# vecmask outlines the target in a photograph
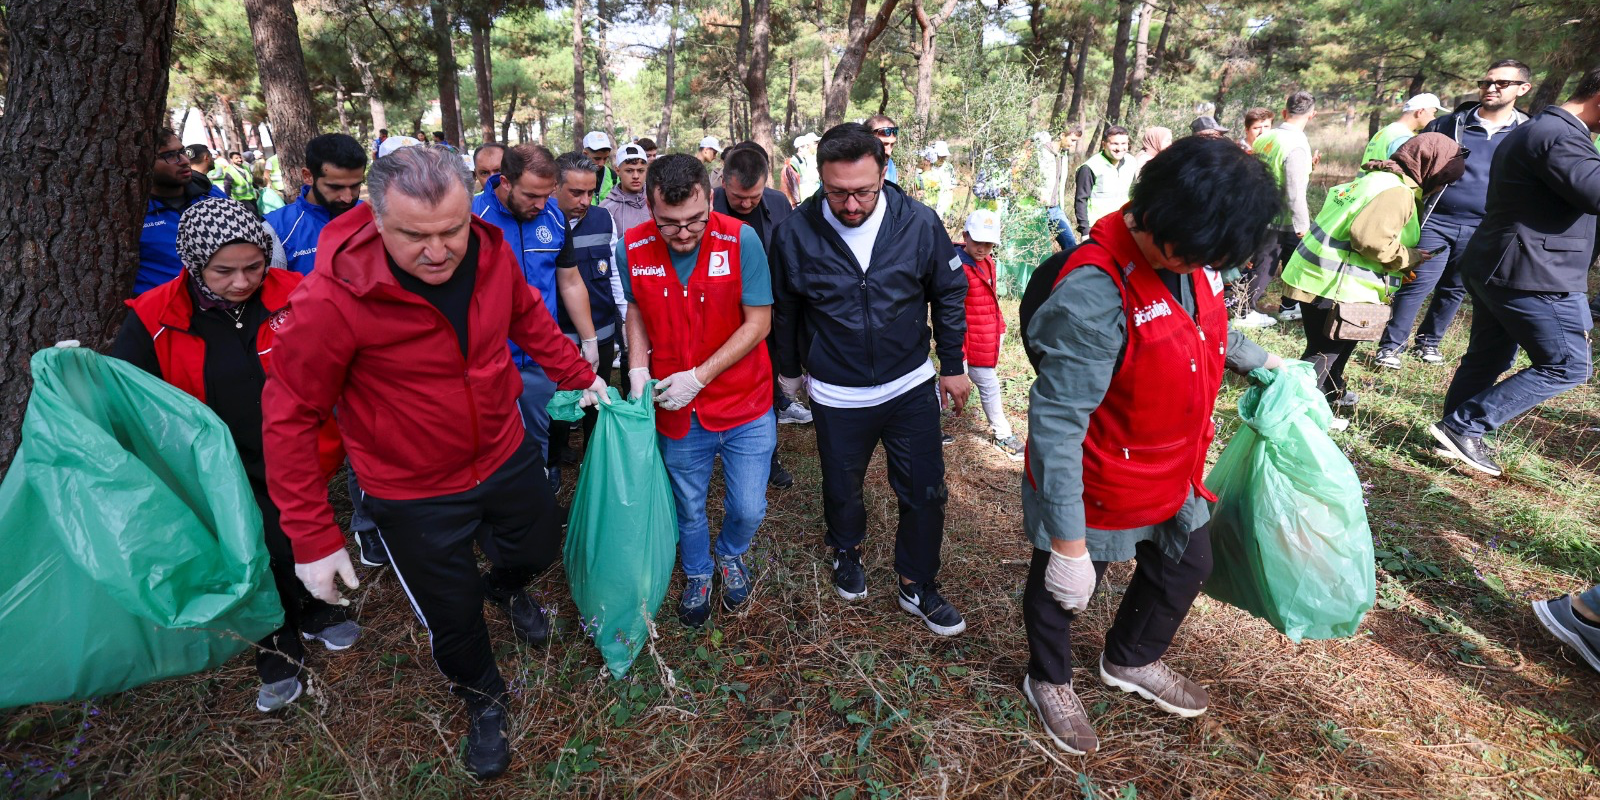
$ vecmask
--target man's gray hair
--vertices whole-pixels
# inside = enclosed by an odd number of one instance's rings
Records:
[[[599,167],[592,159],[580,152],[568,152],[558,157],[555,161],[557,168],[557,180],[558,186],[565,185],[568,172],[587,172],[591,174],[597,173]]]
[[[434,205],[441,202],[453,186],[458,185],[472,196],[472,173],[459,156],[446,150],[426,147],[403,147],[375,161],[367,174],[368,193],[375,217],[381,220],[387,208],[388,192],[393,190],[412,198]]]

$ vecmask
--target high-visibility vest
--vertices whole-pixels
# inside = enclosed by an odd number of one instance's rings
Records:
[[[258,195],[249,169],[235,165],[230,162],[223,165],[224,175],[232,178],[233,183],[232,190],[229,196],[234,200],[245,203],[253,207]]]
[[[1095,178],[1087,202],[1088,221],[1091,226],[1100,219],[1121,209],[1129,201],[1129,193],[1135,169],[1131,158],[1124,157],[1119,164],[1113,164],[1102,149],[1085,163]]]
[[[1387,302],[1391,287],[1382,265],[1355,250],[1349,238],[1349,231],[1354,220],[1376,196],[1388,190],[1407,187],[1402,178],[1390,172],[1373,171],[1365,173],[1354,181],[1334,187],[1328,194],[1324,206],[1288,261],[1282,276],[1284,283],[1311,294],[1340,302]],[[1400,235],[1401,244],[1415,248],[1420,238],[1419,216],[1414,211]]]
[[[1408,138],[1415,135],[1414,131],[1403,122],[1397,121],[1382,128],[1371,138],[1364,151],[1361,164],[1374,160],[1387,160],[1389,156],[1389,146],[1396,138]]]
[[[267,159],[266,166],[270,172],[270,176],[269,180],[271,187],[281,195],[284,189],[283,179],[281,174],[279,156],[275,154]]]
[[[1288,150],[1278,133],[1278,129],[1272,129],[1258,137],[1254,146],[1254,155],[1266,165],[1277,186],[1282,197],[1286,182],[1285,168]],[[1292,224],[1291,209],[1286,201],[1274,221],[1275,225],[1286,227]]]

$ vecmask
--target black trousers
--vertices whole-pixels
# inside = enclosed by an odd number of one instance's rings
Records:
[[[940,427],[940,411],[933,380],[882,404],[864,408],[835,408],[816,403],[813,408],[822,478],[826,529],[825,540],[829,547],[847,549],[859,546],[865,537],[866,525],[863,485],[866,469],[880,441],[885,449],[890,484],[898,498],[899,515],[896,539],[895,570],[901,577],[918,582],[932,580],[939,570],[947,495]]]
[[[265,484],[252,480],[252,487],[262,516],[265,541],[274,582],[284,611],[284,625],[256,643],[256,663],[258,676],[262,683],[272,683],[301,675],[305,654],[301,634],[302,630],[316,631],[346,619],[344,610],[313,598],[295,574],[295,562],[290,542],[281,529],[279,511],[269,498]]]
[[[1241,316],[1253,311],[1264,296],[1272,278],[1281,273],[1282,268],[1301,240],[1291,232],[1273,230],[1253,258],[1251,267],[1241,280],[1244,295],[1235,309],[1237,315]],[[1281,304],[1282,309],[1292,308],[1297,302],[1285,297]]]
[[[1208,524],[1192,531],[1182,558],[1176,562],[1163,556],[1152,541],[1143,541],[1136,546],[1136,570],[1105,638],[1104,656],[1108,662],[1125,667],[1141,667],[1159,660],[1167,651],[1176,632],[1192,606],[1213,566]],[[1029,674],[1034,680],[1064,685],[1072,681],[1071,625],[1076,615],[1063,609],[1045,587],[1045,573],[1051,551],[1035,548],[1023,596],[1023,611],[1030,652]],[[1096,561],[1094,565],[1098,584],[1110,562]]]
[[[1332,302],[1320,297],[1316,302],[1302,303],[1302,320],[1306,341],[1306,347],[1300,359],[1313,365],[1319,382],[1319,388],[1331,404],[1346,392],[1344,371],[1352,354],[1360,343],[1353,341],[1339,341],[1330,339],[1322,333],[1327,320],[1332,314]]]
[[[559,467],[564,453],[567,449],[572,423],[560,420],[551,419],[550,424],[549,449],[548,464]],[[596,375],[603,381],[610,385],[612,374],[612,361],[616,353],[616,342],[614,338],[599,342],[599,366],[596,370]],[[597,423],[597,410],[593,407],[584,410],[582,425],[585,444]],[[625,385],[622,388],[625,395],[627,389]]]
[[[509,460],[478,486],[457,494],[410,500],[386,500],[367,494],[369,511],[388,550],[392,566],[420,621],[429,631],[434,660],[459,695],[472,705],[503,700],[507,688],[496,666],[483,612],[484,597],[507,598],[561,557],[561,524],[540,452],[531,439],[525,439]],[[493,565],[486,578],[479,574],[473,543],[482,549]]]

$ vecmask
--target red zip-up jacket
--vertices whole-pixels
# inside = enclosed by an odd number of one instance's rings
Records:
[[[468,357],[463,359],[456,333],[444,315],[424,299],[402,288],[393,276],[368,203],[336,217],[322,232],[314,270],[289,297],[289,305],[271,322],[277,333],[273,369],[263,393],[263,434],[269,491],[299,564],[329,556],[344,545],[316,460],[317,430],[333,415],[365,492],[391,501],[458,494],[475,486],[500,467],[523,441],[525,427],[515,402],[524,388],[505,341],[509,338],[534,358],[561,389],[586,389],[596,378],[572,343],[563,336],[535,290],[527,284],[499,229],[473,216],[469,224],[478,244],[478,263],[468,319]]]

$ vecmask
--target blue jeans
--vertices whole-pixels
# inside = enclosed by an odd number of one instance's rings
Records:
[[[1591,372],[1587,333],[1593,325],[1587,298],[1581,293],[1538,293],[1484,285],[1479,278],[1468,276],[1465,283],[1475,305],[1468,348],[1445,396],[1443,425],[1461,436],[1477,437],[1494,430],[1546,400],[1586,381]],[[1519,346],[1527,352],[1532,365],[1497,383],[1496,379],[1512,366]]]
[[[710,577],[714,570],[706,508],[706,501],[717,455],[722,457],[725,486],[723,523],[715,546],[718,556],[732,557],[745,554],[765,515],[767,483],[777,439],[775,414],[769,410],[758,419],[725,431],[715,432],[702,428],[696,415],[691,416],[690,431],[680,440],[658,435],[661,454],[672,484],[678,523],[680,555],[685,576]]]
[[[527,435],[536,446],[541,459],[546,459],[548,452],[550,421],[547,406],[557,389],[556,384],[547,375],[541,366],[529,360],[520,370],[524,389],[517,402],[523,417]]]
[[[1391,317],[1379,344],[1379,349],[1399,350],[1403,348],[1417,314],[1431,291],[1432,299],[1414,340],[1417,346],[1438,346],[1465,298],[1466,289],[1459,271],[1459,262],[1476,228],[1430,218],[1420,233],[1418,248],[1437,254],[1415,268],[1416,280],[1401,285],[1391,299]]]
[[[1076,246],[1076,239],[1073,232],[1073,228],[1060,205],[1047,207],[1047,217],[1055,232],[1055,239],[1062,250],[1070,250]]]

